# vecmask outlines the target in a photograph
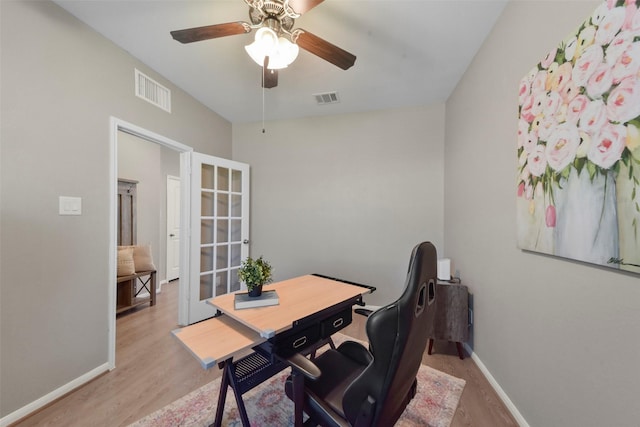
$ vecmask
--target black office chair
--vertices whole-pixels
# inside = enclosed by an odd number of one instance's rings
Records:
[[[289,361],[293,368],[292,373],[285,385],[285,392],[295,405],[295,426],[302,426],[303,411],[310,417],[305,426],[321,425],[338,427],[357,426],[392,426],[400,417],[406,406],[415,395],[417,387],[416,377],[428,339],[428,324],[433,321],[437,271],[437,258],[435,246],[428,242],[423,242],[415,247],[412,252],[404,291],[398,300],[372,313],[367,319],[366,328],[370,350],[353,341],[344,342],[335,350],[329,349],[312,361],[299,355],[295,356]]]

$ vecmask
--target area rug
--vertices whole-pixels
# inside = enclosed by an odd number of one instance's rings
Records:
[[[463,380],[421,364],[418,374],[418,387],[417,394],[407,407],[396,425],[398,427],[449,427],[454,415],[465,384]],[[220,384],[220,378],[208,384],[132,424],[131,427],[144,427],[209,426],[214,420]],[[284,382],[288,374],[288,369],[246,393],[243,397],[252,427],[276,427],[293,426],[293,404],[284,393]],[[242,426],[232,389],[227,395],[222,425],[226,427],[238,427]],[[341,334],[335,334],[333,338],[336,345],[349,338]]]

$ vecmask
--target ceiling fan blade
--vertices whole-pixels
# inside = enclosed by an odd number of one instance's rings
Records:
[[[303,14],[315,7],[319,4],[325,0],[289,0],[288,4],[295,12],[299,14]]]
[[[262,70],[262,87],[269,89],[277,86],[278,80],[278,70],[274,69],[268,69],[269,57],[265,56],[263,65]]]
[[[298,46],[319,57],[331,63],[344,70],[346,70],[355,64],[356,56],[336,46],[313,34],[301,29],[296,29],[294,34],[295,36],[295,42]]]
[[[247,33],[251,31],[251,27],[246,22],[238,21],[239,22],[234,22],[212,25],[193,28],[173,31],[170,32],[171,36],[176,40],[182,43],[188,43],[222,37]]]

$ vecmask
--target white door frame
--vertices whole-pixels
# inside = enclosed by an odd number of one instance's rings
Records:
[[[175,201],[174,193],[169,191],[170,182],[176,182],[181,186],[181,179],[179,176],[167,175],[166,180],[166,197],[167,213],[166,217],[167,227],[165,238],[166,257],[165,270],[165,278],[167,282],[179,278],[179,269],[176,273],[172,262],[174,258],[170,256],[169,248],[174,246],[171,242],[173,238],[171,233],[175,230],[168,228],[175,223],[169,224],[169,208]],[[175,231],[178,236],[177,240],[180,241],[180,230]],[[177,206],[178,212],[175,212],[179,215],[180,206]],[[180,267],[180,260],[177,260],[178,264],[178,270]],[[180,195],[178,194],[179,199],[178,203],[182,200]],[[181,224],[181,219],[179,219],[178,229]]]
[[[189,227],[190,185],[189,157],[186,153],[192,152],[193,148],[150,131],[112,116],[110,120],[110,171],[109,182],[110,188],[109,255],[108,320],[108,365],[110,370],[115,369],[116,337],[116,291],[117,213],[117,187],[118,165],[117,158],[118,132],[121,131],[172,149],[180,153],[181,201],[181,214],[180,271],[181,285],[179,289],[179,307],[178,324],[186,324],[185,318],[188,313],[188,296],[189,268],[185,267],[189,265]]]

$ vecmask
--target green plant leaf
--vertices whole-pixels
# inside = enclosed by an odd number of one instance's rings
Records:
[[[256,259],[249,257],[241,263],[241,265],[238,271],[238,276],[240,280],[244,282],[249,290],[250,290],[257,286],[266,284],[272,282],[272,266],[261,256]]]
[[[616,162],[611,169],[616,175],[619,174],[620,168],[620,162]],[[603,170],[602,174],[606,174],[606,170]]]
[[[587,162],[586,167],[589,174],[590,180],[593,181],[597,171],[597,169],[596,165],[591,162]]]

